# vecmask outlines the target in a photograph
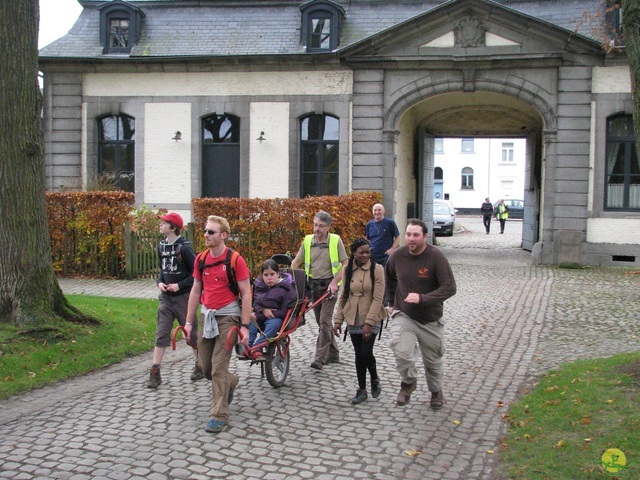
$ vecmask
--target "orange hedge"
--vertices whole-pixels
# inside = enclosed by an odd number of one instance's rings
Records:
[[[97,192],[46,192],[47,211],[54,267],[57,273],[67,275],[102,276],[113,277],[122,276],[124,272],[124,247],[123,226],[128,219],[134,203],[133,193],[119,191]]]
[[[333,216],[332,232],[339,234],[347,247],[354,239],[363,235],[366,222],[370,219],[373,204],[381,202],[383,196],[377,192],[360,192],[339,196],[310,197],[303,199],[250,199],[228,198],[200,198],[192,200],[193,216],[195,224],[194,249],[201,252],[204,248],[204,239],[201,232],[208,216],[213,214],[225,217],[229,220],[232,232],[229,245],[239,250],[247,261],[254,275],[263,261],[276,253],[289,253],[295,255],[304,236],[312,232],[313,217],[320,210],[325,210]],[[75,192],[61,193],[47,192],[46,198],[54,266],[57,273],[69,276],[122,277],[125,273],[125,252],[123,227],[127,221],[133,220],[135,227],[157,232],[155,221],[156,212],[148,211],[149,220],[140,221],[134,214],[134,195],[128,192],[110,191],[106,192]]]
[[[192,209],[195,226],[195,247],[198,252],[205,248],[202,230],[209,215],[216,215],[224,217],[229,221],[232,235],[228,244],[239,251],[243,255],[254,274],[265,259],[277,253],[288,253],[295,255],[304,236],[313,232],[313,218],[320,209],[326,211],[333,217],[332,232],[340,235],[347,247],[354,239],[363,236],[366,222],[372,218],[371,210],[373,205],[382,201],[382,195],[378,192],[359,192],[338,196],[308,197],[304,199],[254,199],[232,198],[200,198],[192,200]]]

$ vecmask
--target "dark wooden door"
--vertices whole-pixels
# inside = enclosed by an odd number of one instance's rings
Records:
[[[203,147],[202,190],[202,197],[240,197],[240,192],[239,184],[240,182],[240,149],[238,144],[210,144]]]

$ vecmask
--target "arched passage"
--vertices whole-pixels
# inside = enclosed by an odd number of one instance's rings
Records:
[[[434,196],[434,159],[433,138],[438,137],[517,137],[526,139],[524,178],[525,217],[523,228],[523,247],[531,251],[539,236],[540,204],[542,184],[543,132],[548,132],[548,125],[556,126],[551,107],[544,100],[524,90],[517,92],[503,83],[501,92],[489,90],[477,90],[472,92],[454,91],[434,93],[440,89],[432,85],[428,89],[432,95],[425,97],[419,96],[426,88],[418,88],[398,98],[387,112],[385,126],[387,131],[394,131],[393,157],[395,161],[394,179],[397,186],[394,190],[394,204],[396,208],[396,217],[401,222],[412,213],[422,218],[429,224],[432,217],[432,200]]]

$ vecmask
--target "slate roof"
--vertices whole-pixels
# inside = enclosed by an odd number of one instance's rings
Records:
[[[77,59],[113,58],[220,57],[255,55],[308,55],[300,41],[301,19],[300,6],[309,0],[140,0],[130,1],[145,13],[140,38],[130,55],[104,54],[100,39],[100,13],[96,6],[105,4],[104,0],[81,0],[84,9],[69,33],[40,50],[40,58]],[[339,50],[446,3],[441,0],[422,1],[414,0],[361,0],[341,1],[333,0],[344,7],[346,13],[343,21]],[[601,0],[522,0],[518,1],[498,0],[497,3],[575,32],[586,10],[600,8]],[[579,33],[590,37],[590,27],[584,24],[579,27]]]

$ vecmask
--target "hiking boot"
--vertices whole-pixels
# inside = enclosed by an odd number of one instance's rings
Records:
[[[372,396],[373,398],[377,398],[381,394],[381,390],[380,379],[378,378],[376,379],[371,381]]]
[[[414,381],[411,385],[401,381],[401,388],[398,394],[397,399],[397,406],[403,406],[409,403],[411,394],[415,391],[417,385],[417,381]]]
[[[160,366],[158,365],[153,365],[150,371],[150,377],[147,383],[147,388],[157,388],[162,382],[161,376],[160,373]]]
[[[367,398],[367,393],[366,389],[358,389],[355,396],[351,399],[351,403],[354,404],[359,404],[366,400]]]
[[[196,364],[191,375],[191,381],[196,381],[201,379],[205,377],[204,371],[202,369],[198,364]]]
[[[219,420],[213,419],[211,419],[207,424],[205,427],[205,431],[211,433],[217,433],[223,430],[224,426],[225,426],[225,422]]]
[[[324,365],[323,364],[323,363],[317,360],[315,360],[311,363],[310,367],[317,370],[322,370]]]
[[[442,391],[438,391],[440,392],[431,392],[430,408],[434,410],[438,410],[442,408],[444,403],[444,397]]]

